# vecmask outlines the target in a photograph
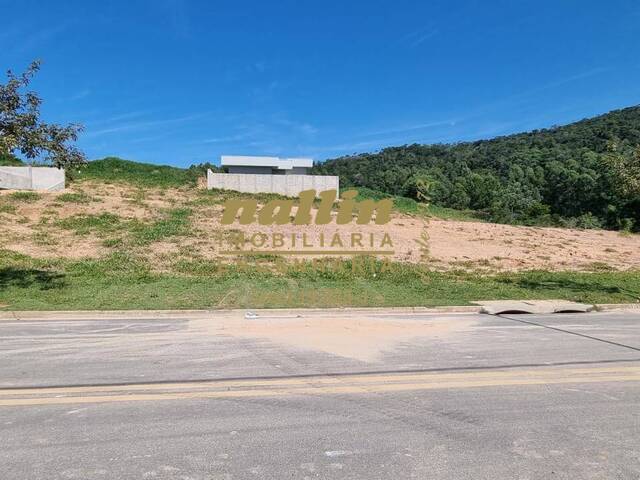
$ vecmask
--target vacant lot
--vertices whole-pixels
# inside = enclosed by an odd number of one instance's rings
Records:
[[[406,199],[397,199],[392,221],[382,228],[393,240],[394,257],[384,263],[371,257],[315,259],[266,254],[241,257],[220,255],[220,239],[230,232],[268,230],[259,226],[220,225],[223,202],[242,193],[208,191],[198,186],[197,177],[190,172],[167,168],[141,172],[96,162],[63,193],[0,192],[0,309],[85,309],[357,306],[451,305],[492,298],[560,298],[597,303],[640,302],[640,236],[608,231],[519,227],[481,223],[463,212],[421,206]],[[307,226],[303,232],[312,237],[324,234],[379,233],[382,227],[349,225]],[[294,231],[291,225],[270,228],[285,233]],[[273,197],[261,194],[257,199],[263,203]]]
[[[256,232],[280,232],[286,235],[306,233],[310,238],[317,238],[321,232],[328,238],[338,231],[344,239],[356,231],[368,239],[370,234],[379,235],[381,230],[390,233],[395,253],[392,260],[413,263],[420,263],[422,252],[418,241],[426,228],[429,238],[429,265],[439,270],[464,269],[468,270],[513,271],[540,269],[559,271],[627,270],[640,267],[640,235],[625,235],[611,231],[508,226],[477,222],[428,218],[420,214],[409,215],[396,212],[391,222],[383,227],[373,225],[313,225],[302,227],[290,225],[269,227],[233,225],[224,229],[220,222],[223,201],[232,194],[220,192],[210,192],[194,186],[178,188],[159,188],[135,186],[124,183],[104,184],[93,179],[74,183],[66,193],[21,193],[0,192],[1,245],[6,249],[41,259],[48,258],[75,259],[98,258],[123,250],[145,259],[154,271],[168,271],[177,263],[196,260],[229,260],[219,255],[221,232],[243,230],[249,235]]]

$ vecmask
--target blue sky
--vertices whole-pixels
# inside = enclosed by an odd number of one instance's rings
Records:
[[[374,1],[183,1],[177,0],[89,2],[0,1],[0,11],[7,12],[0,30],[0,68],[21,71],[36,57],[44,64],[32,86],[44,97],[43,114],[46,121],[84,123],[85,129],[78,144],[91,159],[114,155],[134,160],[183,166],[219,159],[220,154],[307,156],[320,160],[350,153],[373,151],[392,145],[464,141],[561,124],[640,103],[640,3],[634,0]]]

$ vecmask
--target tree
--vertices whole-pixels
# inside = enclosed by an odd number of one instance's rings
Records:
[[[415,198],[417,201],[428,204],[431,200],[431,191],[435,182],[426,175],[418,173],[409,178],[403,187],[403,194],[411,198]]]
[[[317,173],[339,175],[342,186],[358,185],[393,195],[418,197],[416,179],[423,174],[430,180],[428,195],[434,205],[483,211],[491,221],[547,225],[600,224],[608,228],[628,228],[631,224],[640,232],[640,104],[568,125],[484,140],[446,144],[421,145],[417,144],[386,148],[377,153],[350,155],[327,161],[317,167]]]
[[[622,195],[630,197],[640,196],[640,145],[632,152],[622,153],[618,153],[616,147],[612,147],[613,153],[605,157],[617,181],[617,186]]]
[[[30,91],[24,92],[33,77],[38,71],[40,67],[40,61],[34,61],[22,75],[16,76],[10,69],[7,73],[8,80],[6,84],[0,84],[0,155],[9,157],[18,152],[31,161],[39,159],[58,168],[72,168],[86,163],[85,155],[70,143],[75,142],[82,129],[82,125],[74,124],[63,126],[41,122],[40,117],[40,106],[42,101],[36,93]]]

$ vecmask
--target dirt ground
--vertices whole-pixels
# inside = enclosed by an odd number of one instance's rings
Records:
[[[148,224],[163,218],[170,209],[189,207],[193,212],[190,218],[191,226],[188,233],[172,236],[138,247],[127,247],[160,267],[169,258],[226,258],[234,261],[235,257],[221,256],[221,251],[230,250],[231,244],[220,240],[242,230],[247,239],[267,239],[261,250],[382,250],[394,253],[388,257],[394,260],[413,263],[424,261],[439,269],[527,270],[532,269],[565,270],[640,269],[640,235],[625,235],[611,231],[507,226],[487,223],[454,221],[397,215],[387,225],[312,225],[303,227],[290,225],[264,227],[257,225],[243,226],[236,224],[226,227],[221,225],[222,205],[214,198],[195,188],[159,190],[150,189],[142,190],[131,186],[82,182],[74,185],[64,193],[40,193],[40,198],[29,201],[14,199],[8,191],[0,191],[0,241],[3,248],[39,258],[59,258],[77,259],[102,256],[122,247],[113,244],[111,235],[122,236],[124,232],[109,233],[94,231],[82,234],[59,225],[60,220],[80,215],[100,215],[106,212],[116,215],[125,221],[134,220]],[[91,199],[83,203],[66,202],[61,194],[83,192]],[[283,237],[284,245],[272,245],[274,233]],[[426,231],[428,235],[428,249],[424,248]],[[352,233],[360,240],[353,245]],[[383,243],[385,233],[389,240]],[[294,245],[291,235],[296,237]]]
[[[382,353],[392,351],[404,342],[423,337],[439,339],[458,332],[467,330],[477,322],[472,318],[457,318],[452,322],[450,317],[413,321],[371,318],[355,315],[347,317],[333,316],[318,316],[311,318],[284,317],[277,314],[271,316],[262,314],[259,321],[247,321],[236,314],[224,317],[215,322],[207,320],[191,320],[188,328],[202,334],[248,338],[265,338],[271,342],[296,348],[320,351],[368,362],[377,361]]]

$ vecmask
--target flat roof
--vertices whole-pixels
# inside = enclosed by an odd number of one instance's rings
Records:
[[[240,166],[263,167],[269,167],[286,170],[296,167],[313,167],[313,159],[307,158],[284,158],[264,156],[245,156],[223,155],[221,158],[221,166]]]

